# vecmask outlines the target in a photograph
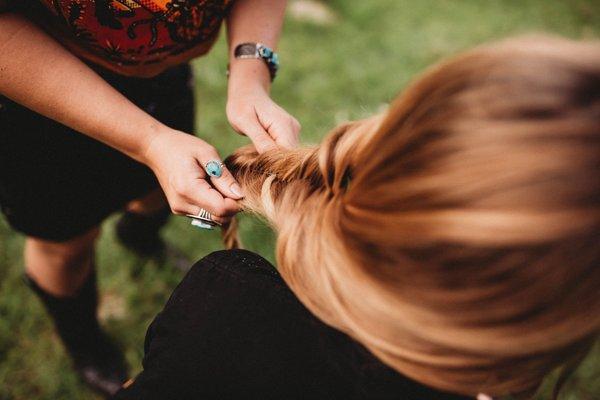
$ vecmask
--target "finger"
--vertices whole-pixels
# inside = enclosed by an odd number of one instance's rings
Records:
[[[271,136],[275,138],[276,144],[284,148],[289,149],[293,148],[297,146],[297,138],[296,134],[293,129],[292,125],[287,123],[278,123],[274,124],[270,130]]]
[[[214,176],[210,176],[210,179],[214,187],[220,192],[231,199],[238,200],[242,199],[245,196],[240,186],[235,179],[229,170],[224,166],[222,168],[222,174],[220,177]]]
[[[296,133],[291,125],[286,126],[286,128],[282,128],[281,131],[283,134],[278,133],[276,137],[277,137],[276,143],[280,146],[285,148],[290,149],[297,147],[298,143],[298,138]]]
[[[256,148],[259,153],[263,153],[269,150],[273,149],[277,147],[275,142],[269,134],[263,127],[256,118],[250,118],[246,120],[244,125],[241,130],[243,134],[249,137],[252,141]]]
[[[292,117],[292,119],[291,124],[297,140],[299,138],[300,132],[302,128],[300,123],[297,119]]]
[[[235,200],[223,196],[219,191],[214,188],[204,179],[198,179],[188,193],[187,198],[188,203],[197,206],[192,209],[186,209],[186,214],[193,214],[198,212],[198,207],[203,208],[209,212],[215,217],[230,217],[239,212],[240,208]]]
[[[223,164],[216,150],[211,149],[198,155],[199,160],[204,168],[210,167],[211,169],[206,171],[206,172],[215,188],[224,196],[237,200],[243,199],[244,195],[241,188],[229,170]]]
[[[287,113],[272,114],[270,120],[273,121],[269,126],[268,132],[271,137],[275,139],[276,145],[289,149],[297,147],[298,143],[298,137],[300,129],[300,125],[296,119]]]

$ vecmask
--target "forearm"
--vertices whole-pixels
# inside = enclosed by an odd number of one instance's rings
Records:
[[[286,0],[237,0],[234,4],[227,21],[230,65],[229,94],[241,87],[246,86],[250,83],[257,83],[267,91],[270,89],[270,75],[268,69],[262,60],[235,59],[233,54],[236,46],[245,42],[260,42],[271,48],[276,49],[282,27],[286,4]]]
[[[144,152],[147,145],[157,133],[167,128],[135,105],[108,84],[83,62],[69,52],[35,25],[19,15],[4,12],[0,17],[0,93],[34,111],[57,121],[117,149],[139,161],[143,161]]]
[[[238,60],[234,56],[235,48],[240,44],[250,42],[261,43],[275,50],[282,28],[286,4],[286,0],[236,0],[228,18],[228,28],[230,71],[228,87],[227,116],[232,127],[239,133],[249,137],[258,151],[262,153],[278,146],[292,148],[297,145],[300,126],[297,120],[271,99],[269,95],[271,80],[269,69],[264,60],[248,58]]]

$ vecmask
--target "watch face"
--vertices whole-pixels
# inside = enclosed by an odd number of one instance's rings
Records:
[[[253,43],[245,43],[237,46],[234,53],[236,57],[241,56],[255,56],[260,55],[256,53],[258,52],[257,45]]]
[[[269,69],[272,79],[274,78],[277,71],[279,67],[279,61],[278,54],[276,53],[270,48],[259,43],[244,43],[237,46],[234,51],[235,58],[259,58],[263,59]]]

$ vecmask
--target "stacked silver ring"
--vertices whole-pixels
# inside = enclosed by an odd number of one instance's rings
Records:
[[[213,215],[202,207],[196,215],[191,214],[187,214],[188,217],[192,219],[191,224],[195,226],[207,229],[211,229],[215,226],[220,224],[213,220]]]
[[[195,217],[195,218],[203,220],[207,222],[214,223],[212,214],[206,210],[202,208],[201,208],[199,212]]]

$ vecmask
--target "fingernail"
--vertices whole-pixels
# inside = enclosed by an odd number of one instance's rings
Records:
[[[194,220],[191,221],[191,225],[196,227],[204,229],[211,230],[213,229],[213,226],[209,224],[199,220],[194,219]]]
[[[245,196],[244,195],[240,186],[235,182],[230,185],[230,189],[233,194],[241,198]]]

